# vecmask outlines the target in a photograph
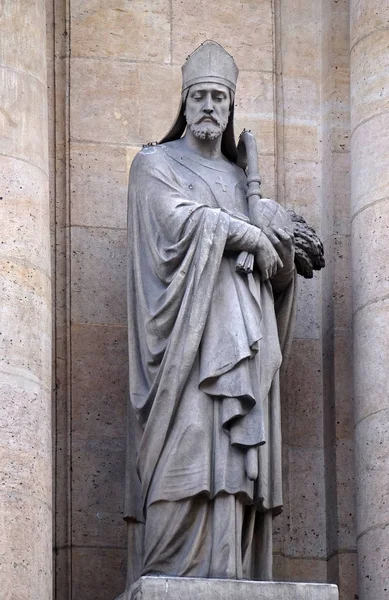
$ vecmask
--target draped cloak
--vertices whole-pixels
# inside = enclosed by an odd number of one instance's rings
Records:
[[[247,503],[256,503],[258,510],[278,512],[282,504],[279,370],[291,337],[295,296],[294,279],[275,295],[270,281],[262,282],[256,269],[249,276],[235,272],[236,256],[241,249],[255,250],[259,230],[248,223],[245,172],[233,163],[207,160],[192,152],[182,150],[176,142],[144,148],[134,159],[130,173],[128,212],[128,289],[130,400],[128,423],[125,518],[143,522],[147,506],[159,500],[178,500],[204,493],[211,498],[222,492],[239,496]],[[249,481],[245,471],[245,454],[248,447],[256,448],[259,471],[257,482]]]

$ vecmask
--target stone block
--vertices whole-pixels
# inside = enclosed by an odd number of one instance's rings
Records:
[[[126,231],[112,229],[72,227],[72,313],[73,323],[88,323],[125,325],[127,321],[126,298]]]
[[[263,197],[271,198],[276,199],[277,194],[276,187],[276,180],[275,155],[261,155],[259,151],[258,162],[259,166],[259,170],[262,182],[261,187]]]
[[[388,297],[389,289],[389,278],[387,272],[387,254],[384,243],[387,238],[389,226],[389,199],[367,207],[354,218],[353,225],[353,240],[354,244],[353,253],[354,301],[354,311],[374,302]]]
[[[213,600],[218,597],[227,600],[278,600],[338,600],[338,591],[336,586],[328,584],[304,583],[258,582],[254,581],[187,578],[161,577],[141,577],[120,600],[180,600],[184,598],[191,600]]]
[[[389,566],[389,547],[388,543],[389,527],[389,522],[388,524],[373,528],[361,536],[358,541],[358,562],[359,586],[358,590],[359,598],[365,598],[377,600],[386,600],[389,588],[388,578]]]
[[[1,400],[0,429],[3,433],[0,448],[0,470],[1,492],[22,494],[44,503],[51,501],[51,446],[49,401],[50,397],[49,390],[42,389],[39,384],[1,372],[0,394]]]
[[[79,435],[73,435],[72,454],[72,541],[77,546],[106,546],[114,548],[126,548],[126,525],[123,519],[123,512],[126,442],[125,438],[83,437]]]
[[[286,449],[284,456],[284,471],[287,475],[287,494],[285,494],[284,503],[287,504],[286,510],[288,514],[289,526],[285,534],[284,551],[287,556],[294,559],[301,558],[310,558],[317,559],[326,557],[326,515],[325,492],[324,463],[324,453],[322,448],[313,448],[308,447],[290,447]]]
[[[72,140],[97,142],[130,146],[158,140],[167,132],[178,109],[181,85],[177,76],[179,69],[170,65],[162,65],[150,63],[133,63],[95,59],[74,58],[72,62],[71,77],[72,97],[70,122]],[[158,110],[156,110],[156,92],[158,96]],[[88,105],[88,111],[84,110]]]
[[[333,315],[334,327],[337,329],[347,329],[351,327],[352,313],[352,297],[350,263],[351,265],[351,243],[350,236],[346,235],[333,235],[326,245],[327,253],[327,259],[330,252],[334,264],[333,287],[332,291],[333,295]]]
[[[95,547],[83,547],[73,548],[72,555],[72,596],[78,600],[111,600],[116,597],[125,586],[126,576],[127,552],[126,548]]]
[[[315,273],[313,279],[305,279],[301,277],[298,278],[297,299],[296,322],[294,333],[294,337],[298,339],[320,339],[321,322],[320,305],[320,274]]]
[[[319,78],[321,74],[321,46],[318,42],[321,34],[320,11],[320,4],[307,0],[289,0],[288,3],[281,3],[281,19],[282,39],[281,43],[282,47],[282,71],[284,76],[300,77]]]
[[[101,57],[129,60],[161,62],[170,62],[170,0],[133,0],[129,2],[125,0],[98,0],[90,1],[78,0],[71,3],[72,54],[76,56]]]
[[[350,9],[349,0],[336,0],[332,2],[328,11],[329,15],[328,23],[330,30],[330,41],[328,49],[331,53],[331,60],[332,66],[335,66],[336,73],[334,73],[335,78],[339,70],[344,69],[349,70],[350,36]]]
[[[0,247],[0,256],[11,257],[15,260],[31,264],[50,275],[50,239],[49,204],[41,200],[48,197],[48,176],[34,165],[5,156],[0,156],[0,222],[2,226],[2,235]],[[37,243],[37,232],[39,232],[39,243]]]
[[[173,0],[172,5],[173,12],[172,31],[173,62],[181,65],[188,55],[201,43],[207,39],[213,39],[220,42],[234,57],[239,69],[273,71],[273,41],[272,37],[273,19],[271,3],[266,0],[247,1],[239,4],[239,18],[237,18],[237,6],[235,0],[226,0],[222,3],[212,2],[205,0],[195,0],[189,3],[181,0]]]
[[[389,145],[389,127],[387,114],[383,114],[363,123],[353,131],[351,144],[352,160],[352,214],[354,215],[367,205],[387,198],[389,183],[388,153],[386,149]]]
[[[283,421],[283,443],[301,447],[307,446],[314,447],[323,447],[323,414],[322,405],[320,400],[322,389],[321,356],[322,352],[320,340],[298,339],[294,340],[288,364],[288,384],[285,389],[283,402],[287,402],[288,415],[287,422]]]
[[[263,73],[259,71],[243,71],[239,76],[238,88],[235,100],[235,131],[237,135],[245,128],[251,130],[256,137],[257,141],[258,152],[265,155],[274,154],[275,131],[274,130],[274,109],[273,86],[273,73]]]
[[[9,0],[2,3],[1,12],[2,43],[0,45],[0,65],[6,65],[10,69],[24,73],[41,81],[42,85],[46,86],[46,32],[42,18],[43,13],[42,4],[38,1],[26,2],[16,2]]]
[[[377,413],[383,409],[389,410],[389,400],[387,390],[387,367],[389,359],[389,348],[388,344],[389,334],[389,299],[366,306],[357,312],[354,318],[354,400],[355,422],[360,422],[369,415]]]
[[[260,114],[268,118],[273,118],[274,110],[274,92],[273,88],[274,82],[274,77],[273,73],[263,72],[260,69],[260,65],[257,65],[258,71],[243,71],[239,73],[237,92],[235,99],[235,116],[243,115],[256,118]]]
[[[357,482],[357,512],[358,532],[359,536],[371,530],[389,526],[389,471],[388,467],[389,461],[389,407],[369,416],[356,424],[356,471],[358,475]]]
[[[339,584],[338,582],[340,600],[345,600],[356,599],[358,596],[357,571],[357,559],[356,550],[348,552],[343,552],[338,556],[339,564]]]
[[[320,87],[318,81],[314,79],[310,79],[306,77],[297,77],[283,76],[283,101],[285,113],[289,116],[304,122],[316,124],[320,114]]]
[[[284,150],[286,159],[291,160],[319,161],[320,157],[319,141],[320,131],[319,123],[301,122],[286,114],[284,122]]]
[[[295,557],[284,557],[284,572],[283,581],[320,583],[327,583],[327,563],[325,558]]]
[[[354,98],[354,109],[352,113],[351,131],[360,123],[372,118],[376,114],[388,113],[389,107],[389,91],[387,83],[389,75],[389,66],[387,58],[388,48],[388,31],[386,29],[382,31],[377,31],[357,43],[351,53],[351,70],[352,74],[351,87],[351,98]]]
[[[334,371],[334,388],[336,400],[335,404],[336,434],[337,439],[352,440],[354,431],[353,399],[352,392],[352,337],[350,331],[339,331],[335,336],[333,341]]]
[[[128,390],[128,369],[127,326],[81,325],[73,325],[71,333],[72,337],[72,414],[73,432],[85,436],[113,438],[120,438],[125,437]]]
[[[274,154],[275,129],[274,124],[274,118],[270,115],[255,115],[251,114],[245,115],[241,113],[234,119],[234,127],[238,135],[244,129],[250,129],[254,135],[256,139],[259,151],[265,154]]]
[[[71,146],[71,204],[72,208],[71,213],[72,224],[76,225],[101,227],[126,228],[127,224],[127,191],[129,166],[132,161],[132,157],[139,151],[140,147],[113,146],[104,144],[98,144],[78,143],[74,142]]]
[[[389,19],[389,4],[384,2],[381,0],[353,0],[352,6],[353,10],[350,11],[351,20],[351,46],[353,46],[361,39],[366,37],[372,32],[381,29],[386,29]]]
[[[285,160],[284,168],[286,173],[284,174],[287,202],[287,206],[294,210],[306,220],[313,227],[318,231],[321,223],[320,212],[320,179],[321,175],[320,171],[321,167],[316,161],[304,160]]]
[[[49,275],[21,260],[14,261],[9,258],[5,257],[0,259],[0,268],[2,300],[2,307],[0,313],[0,328],[1,334],[0,357],[1,370],[12,375],[16,383],[23,381],[22,387],[27,386],[29,381],[42,384],[45,389],[51,389],[51,373],[48,367],[51,363],[51,288]]]
[[[343,550],[341,553],[333,555],[328,562],[328,580],[331,582],[336,582],[339,589],[339,600],[349,600],[358,598],[357,575],[357,558],[356,551],[349,551]]]
[[[12,70],[0,66],[0,88],[1,92],[0,99],[1,108],[0,117],[0,154],[20,159],[38,167],[47,174],[48,170],[48,150],[46,141],[48,137],[47,114],[47,92],[46,87],[41,81],[22,72]]]
[[[52,547],[51,539],[52,525],[52,518],[51,507],[26,493],[6,492],[5,490],[0,493],[0,579],[2,588],[1,595],[2,600],[30,600],[34,599],[47,600],[51,599],[52,579],[51,567]]]
[[[334,210],[333,219],[333,232],[336,234],[349,234],[350,230],[350,205],[351,183],[350,177],[351,163],[350,152],[333,154],[333,161],[332,165],[333,171],[333,206]],[[326,210],[325,205],[322,210]],[[323,184],[326,185],[326,180]]]
[[[355,470],[354,445],[353,440],[342,440],[337,442],[336,449],[336,487],[336,505],[337,516],[336,529],[337,547],[341,549],[354,549],[356,544],[355,504]]]

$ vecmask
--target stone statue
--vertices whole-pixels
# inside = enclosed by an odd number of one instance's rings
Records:
[[[130,391],[126,496],[126,516],[130,524],[130,562],[142,557],[139,565],[130,567],[129,581],[142,574],[224,578],[272,579],[272,520],[282,507],[280,398],[279,373],[292,333],[295,297],[295,247],[292,217],[274,201],[261,199],[258,189],[251,193],[250,186],[260,185],[257,177],[247,177],[245,151],[238,152],[233,131],[234,100],[238,69],[232,57],[218,44],[208,40],[190,55],[184,65],[181,104],[174,126],[159,144],[146,146],[136,157],[130,171],[128,223],[129,246],[128,287]]]

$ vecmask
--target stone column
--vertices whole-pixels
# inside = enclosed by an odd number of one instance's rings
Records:
[[[351,110],[352,216],[353,290],[355,429],[357,492],[357,510],[359,581],[359,600],[384,600],[389,594],[389,332],[389,67],[388,57],[389,37],[389,4],[380,0],[351,0]]]
[[[51,498],[51,285],[48,178],[47,91],[46,83],[45,0],[2,0],[0,7],[0,222],[0,474],[0,596],[22,600],[47,600],[52,597],[51,540],[52,521]]]

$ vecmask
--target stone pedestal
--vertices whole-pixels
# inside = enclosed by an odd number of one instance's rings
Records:
[[[219,599],[230,600],[339,600],[337,585],[309,583],[263,582],[256,581],[164,577],[142,577],[132,585],[129,591],[120,596],[117,600],[214,600]]]

